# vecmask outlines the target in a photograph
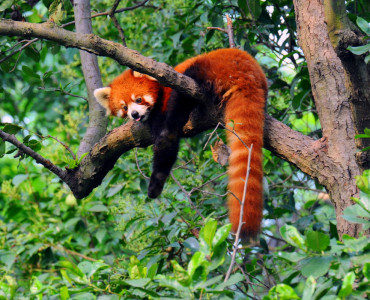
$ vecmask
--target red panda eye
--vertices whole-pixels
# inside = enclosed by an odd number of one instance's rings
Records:
[[[123,106],[123,109],[127,111],[128,107],[127,106]]]
[[[139,104],[143,101],[142,100],[141,98],[137,98],[135,101],[135,103]]]

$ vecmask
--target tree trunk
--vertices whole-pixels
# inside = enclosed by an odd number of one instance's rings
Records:
[[[84,136],[80,144],[78,151],[78,155],[80,156],[84,153],[89,152],[92,146],[97,142],[105,135],[107,127],[107,119],[105,116],[105,109],[101,107],[95,99],[93,93],[95,89],[102,87],[101,76],[96,55],[82,50],[80,50],[81,63],[88,94],[89,116],[89,123]],[[74,7],[75,17],[76,33],[91,34],[92,32],[90,1],[88,0],[74,0]]]
[[[296,15],[297,31],[300,45],[305,55],[310,76],[312,91],[322,128],[323,135],[320,150],[325,152],[328,159],[323,165],[323,170],[317,176],[318,181],[325,186],[328,191],[335,208],[337,219],[337,227],[339,235],[348,234],[352,236],[357,236],[361,226],[348,222],[342,218],[343,210],[353,204],[350,197],[358,197],[359,195],[354,176],[360,175],[360,169],[355,160],[356,147],[354,136],[356,131],[349,100],[349,94],[346,88],[344,68],[333,47],[329,38],[327,26],[325,22],[323,3],[319,0],[294,0],[294,4]],[[328,160],[332,163],[327,164]]]

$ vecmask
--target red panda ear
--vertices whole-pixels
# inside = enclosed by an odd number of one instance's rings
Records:
[[[109,107],[109,99],[111,92],[111,88],[109,87],[105,87],[101,88],[94,90],[94,95],[96,99],[102,107],[103,106],[106,110],[107,117],[109,115],[111,115],[111,111]]]
[[[133,76],[137,78],[141,77],[145,77],[151,80],[156,81],[157,81],[155,78],[145,74],[140,73],[136,71],[133,71]]]

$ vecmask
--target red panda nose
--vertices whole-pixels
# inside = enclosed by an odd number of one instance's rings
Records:
[[[139,113],[136,111],[132,111],[131,114],[132,118],[137,119],[140,117]]]

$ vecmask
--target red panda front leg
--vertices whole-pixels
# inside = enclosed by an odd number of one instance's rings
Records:
[[[148,197],[155,198],[161,194],[166,180],[176,160],[179,147],[180,138],[180,134],[184,125],[185,125],[189,118],[190,114],[194,107],[195,101],[181,95],[177,91],[173,90],[167,105],[167,110],[164,122],[158,119],[150,126],[155,127],[152,131],[160,133],[156,136],[154,136],[154,145],[153,149],[154,153],[152,173],[148,190]],[[162,128],[158,131],[158,127]]]

